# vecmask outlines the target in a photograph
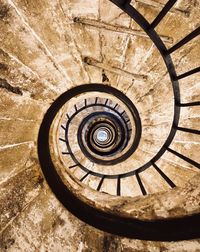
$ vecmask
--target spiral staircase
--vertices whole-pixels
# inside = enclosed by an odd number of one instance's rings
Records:
[[[75,0],[38,1],[10,0],[0,0],[0,109],[1,113],[0,154],[0,251],[199,251],[200,197],[200,142],[199,117],[200,95],[199,38],[200,2],[181,0],[137,0],[133,1],[119,0]]]

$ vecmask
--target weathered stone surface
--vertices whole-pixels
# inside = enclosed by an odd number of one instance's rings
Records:
[[[37,101],[28,97],[19,97],[15,94],[11,95],[7,92],[2,90],[0,92],[0,99],[1,103],[0,104],[0,108],[1,112],[0,117],[1,120],[12,120],[14,119],[20,121],[18,120],[25,121],[33,121],[37,124],[40,124],[42,118],[48,107],[48,103],[40,102]]]
[[[70,251],[76,252],[77,251],[103,251],[107,252],[124,251],[130,252],[135,251],[143,252],[144,251],[150,252],[155,251],[177,251],[179,252],[186,251],[194,252],[199,251],[200,240],[192,241],[170,242],[156,242],[133,240],[111,235],[97,230],[79,221],[72,215],[65,211],[48,189],[44,189],[44,191],[37,196],[15,219],[10,226],[7,227],[1,234],[1,250],[4,251]]]
[[[9,224],[9,222],[13,220],[19,213],[25,209],[28,204],[36,197],[41,189],[43,179],[41,176],[38,165],[34,165],[22,171],[15,175],[7,181],[1,184],[1,190],[0,188],[1,196],[0,200],[3,204],[2,203],[0,209],[1,215],[0,227],[1,233]]]
[[[1,146],[19,143],[31,141],[33,141],[36,139],[38,132],[38,128],[39,126],[33,121],[23,121],[11,119],[12,120],[0,120],[1,122],[1,131],[2,129],[0,136],[0,144]],[[13,132],[15,132],[15,136],[13,136]]]
[[[32,142],[26,142],[28,143],[14,145],[13,147],[4,148],[0,149],[0,183],[5,180],[17,173],[23,169],[28,166],[30,166],[30,163],[34,162],[34,159],[31,160],[31,154],[32,150],[34,147],[34,143]],[[4,157],[9,157],[10,158],[6,158]]]
[[[57,200],[45,182],[39,165],[36,146],[39,127],[47,109],[54,100],[65,91],[77,85],[88,83],[103,83],[117,88],[127,95],[137,107],[142,121],[142,136],[139,147],[132,157],[124,165],[109,167],[107,171],[117,171],[135,169],[152,159],[165,143],[173,124],[174,102],[172,85],[164,62],[158,50],[141,28],[127,15],[108,0],[58,0],[54,1],[0,0],[0,201],[0,251],[28,251],[32,251],[109,252],[130,251],[151,252],[163,251],[178,252],[200,252],[200,240],[173,242],[156,242],[128,239],[105,233],[87,225],[70,214]],[[140,177],[148,195],[143,197],[136,177],[121,179],[121,195],[127,197],[115,197],[117,180],[105,181],[101,189],[106,194],[95,191],[99,183],[99,178],[88,177],[82,184],[74,179],[75,175],[79,180],[84,176],[84,172],[78,168],[74,169],[72,182],[66,180],[81,199],[104,210],[141,219],[171,218],[200,213],[200,180],[199,169],[171,153],[167,150],[156,163],[163,172],[178,186],[173,190],[153,167],[141,172]],[[200,3],[195,0],[187,1],[179,0],[155,29],[168,49],[198,27],[199,21]],[[199,57],[200,45],[198,36],[171,55],[178,75],[200,66]],[[200,135],[178,130],[170,147],[188,158],[200,163]],[[199,102],[200,94],[200,73],[196,74],[180,80],[180,89],[181,103]],[[168,1],[162,0],[136,0],[130,3],[151,23]],[[199,106],[181,108],[179,126],[199,130]],[[88,163],[83,154],[76,152],[84,163]],[[70,139],[76,145],[72,129]],[[68,156],[67,162],[72,162]],[[89,189],[88,185],[95,190]]]

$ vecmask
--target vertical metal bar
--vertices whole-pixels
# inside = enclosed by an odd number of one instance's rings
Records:
[[[62,152],[63,155],[69,155],[73,153],[67,152]]]
[[[99,191],[100,191],[101,188],[104,180],[105,178],[105,176],[103,176],[100,181],[98,186],[96,190]]]
[[[198,67],[196,68],[191,70],[183,74],[179,75],[175,78],[175,80],[179,80],[187,77],[196,73],[200,72],[200,67]]]
[[[74,168],[80,165],[78,164],[76,164],[68,167],[69,169]]]
[[[116,1],[112,1],[114,2],[122,7],[123,7],[127,4],[130,4],[131,0],[114,0]]]
[[[177,156],[185,161],[198,168],[199,170],[200,168],[200,164],[193,160],[177,152],[173,150],[168,147],[166,147],[167,150],[173,154]]]
[[[176,187],[176,185],[172,182],[174,181],[171,181],[167,175],[153,162],[152,163],[152,164],[156,170],[162,177],[170,186],[172,188]]]
[[[60,141],[67,143],[67,141],[65,139],[59,138]]]
[[[170,54],[172,53],[181,47],[186,44],[200,34],[200,27],[198,27],[198,28],[194,30],[194,31],[189,34],[184,38],[176,44],[173,46],[167,51],[169,55]]]
[[[90,173],[90,171],[88,171],[80,180],[82,183],[83,181]]]
[[[62,125],[61,124],[61,128],[65,130],[67,129]]]
[[[137,171],[136,174],[136,178],[139,185],[142,193],[143,195],[147,195],[147,193],[142,182],[140,177]]]
[[[118,102],[114,107],[115,110],[118,105]]]
[[[121,194],[121,178],[122,177],[118,176],[117,181],[117,196],[120,196]]]
[[[200,102],[198,100],[197,102],[185,103],[176,104],[177,106],[184,107],[196,106],[200,106]]]
[[[195,134],[196,134],[200,135],[200,131],[198,130],[192,129],[181,127],[176,127],[176,129],[181,131],[190,133]]]
[[[178,0],[169,0],[158,15],[151,24],[150,27],[150,29],[154,29],[161,21],[173,6],[177,1]]]

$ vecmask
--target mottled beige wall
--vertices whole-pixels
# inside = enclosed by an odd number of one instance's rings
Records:
[[[0,251],[71,251],[101,251],[109,252],[126,251],[155,252],[164,251],[187,252],[200,251],[200,240],[173,242],[156,242],[133,240],[110,235],[95,229],[78,220],[63,208],[50,190],[42,175],[37,156],[37,135],[44,114],[49,106],[59,95],[72,87],[85,83],[103,83],[118,88],[133,101],[141,115],[143,125],[145,129],[142,142],[144,148],[138,151],[138,162],[152,157],[162,145],[171,127],[173,107],[173,95],[169,77],[162,59],[158,51],[143,31],[125,14],[107,0],[27,0],[0,0]],[[117,207],[119,212],[128,211],[135,217],[146,218],[169,217],[200,212],[200,181],[199,170],[167,152],[158,163],[163,170],[178,185],[176,189],[163,192],[162,183],[152,183],[153,170],[142,177],[148,192],[154,194],[143,197],[132,198],[124,207],[119,199],[113,200],[113,208]],[[175,6],[159,25],[157,31],[168,48],[199,26],[200,2],[193,0],[189,1],[179,0]],[[198,36],[188,44],[178,50],[172,56],[178,75],[199,66],[200,46]],[[200,136],[178,131],[172,144],[173,148],[200,163]],[[200,101],[200,74],[198,73],[180,81],[182,102]],[[131,2],[149,21],[153,20],[167,1],[163,0],[138,0]],[[186,108],[181,109],[180,126],[199,130],[199,107]],[[106,204],[105,196],[100,204]]]

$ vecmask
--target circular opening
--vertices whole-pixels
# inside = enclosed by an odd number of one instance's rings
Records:
[[[108,132],[106,132],[103,128],[102,130],[101,128],[97,130],[97,139],[99,142],[103,142],[107,141],[109,137],[108,136]]]
[[[113,164],[122,161],[115,155],[120,155],[127,146],[129,142],[132,132],[128,130],[128,126],[126,122],[122,116],[117,111],[113,110],[113,112],[107,112],[105,111],[92,113],[83,119],[80,124],[78,130],[78,142],[82,152],[87,158],[93,162],[104,165]],[[130,143],[130,147],[127,151],[127,153],[132,146]]]

